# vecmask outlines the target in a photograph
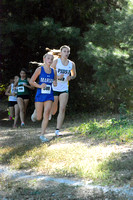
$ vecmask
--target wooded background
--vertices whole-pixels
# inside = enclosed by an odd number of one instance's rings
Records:
[[[110,111],[117,112],[121,105],[126,105],[127,108],[132,108],[133,64],[133,0],[54,0],[2,0],[0,6],[0,35],[0,43],[1,51],[0,51],[2,79],[2,84],[5,84],[9,82],[11,76],[15,75],[19,75],[20,70],[24,67],[31,71],[29,75],[30,77],[35,69],[35,66],[30,66],[30,61],[42,62],[42,56],[46,53],[45,48],[58,48],[65,44],[70,46],[71,50],[70,59],[75,62],[77,69],[77,78],[70,82],[70,88],[69,111],[89,112],[93,112],[98,110],[103,111]]]

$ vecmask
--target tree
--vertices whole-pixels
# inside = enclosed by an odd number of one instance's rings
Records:
[[[93,65],[93,81],[86,90],[86,96],[91,90],[91,94],[97,103],[99,101],[99,105],[103,111],[109,109],[116,111],[121,103],[124,103],[128,105],[132,97],[132,89],[133,71],[132,46],[133,41],[132,36],[133,28],[132,24],[133,24],[132,20],[133,16],[131,10],[133,9],[133,5],[130,3],[122,9],[112,9],[109,13],[103,12],[103,19],[106,23],[96,23],[89,26],[89,31],[85,33],[84,38],[84,50],[79,51],[79,55],[84,61],[88,67]]]

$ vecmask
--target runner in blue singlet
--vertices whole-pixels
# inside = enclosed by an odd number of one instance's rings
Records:
[[[53,61],[53,54],[48,52],[48,53],[43,56],[43,60],[44,62],[42,66],[37,68],[30,80],[30,84],[38,89],[35,97],[35,106],[36,118],[37,120],[41,120],[43,114],[43,117],[41,129],[41,134],[40,139],[43,141],[41,142],[46,142],[49,140],[43,135],[46,134],[46,130],[48,123],[50,111],[51,111],[52,103],[54,100],[53,92],[52,87],[52,82],[56,87],[57,83],[57,78],[56,71],[50,67]],[[38,77],[39,77],[39,83],[35,82]]]

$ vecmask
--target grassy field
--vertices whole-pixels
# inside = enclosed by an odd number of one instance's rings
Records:
[[[71,120],[67,116],[63,128],[64,137],[57,138],[53,137],[54,135],[55,120],[50,122],[47,136],[52,140],[45,144],[41,143],[38,136],[40,133],[40,123],[33,123],[29,121],[27,127],[23,129],[22,128],[14,129],[9,126],[5,128],[5,124],[10,122],[3,121],[1,128],[0,137],[1,141],[0,146],[0,164],[4,165],[8,165],[15,169],[19,170],[20,169],[33,170],[43,174],[50,175],[57,177],[75,177],[82,178],[86,180],[91,180],[93,184],[108,185],[122,186],[126,184],[133,186],[133,152],[132,148],[133,134],[133,123],[131,114],[125,117],[127,118],[119,119],[119,115],[112,116],[112,115],[89,116],[80,114],[82,115],[71,116]]]

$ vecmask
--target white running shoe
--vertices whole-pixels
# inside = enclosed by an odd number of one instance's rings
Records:
[[[52,118],[52,114],[49,115],[49,120],[53,119]]]
[[[41,135],[40,138],[41,141],[44,142],[48,142],[49,141],[45,136]]]
[[[34,119],[34,112],[31,116],[31,118],[32,122],[36,122],[37,121],[35,117]]]
[[[58,131],[60,130],[56,130],[55,133],[56,136],[62,136],[62,134]]]

